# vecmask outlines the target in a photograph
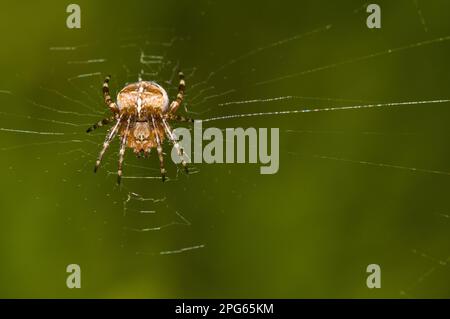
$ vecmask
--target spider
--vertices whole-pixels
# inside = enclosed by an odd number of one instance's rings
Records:
[[[110,129],[106,137],[96,162],[94,172],[98,170],[102,159],[111,142],[119,132],[120,138],[120,143],[118,169],[118,185],[121,181],[123,161],[126,147],[132,148],[137,156],[147,156],[152,148],[156,148],[160,163],[161,180],[165,182],[166,171],[164,167],[164,162],[162,145],[166,136],[171,141],[181,159],[181,163],[187,173],[187,164],[184,158],[183,148],[179,144],[169,124],[169,119],[181,122],[191,122],[195,121],[175,114],[183,100],[185,88],[184,74],[179,71],[179,81],[177,98],[169,104],[169,98],[164,88],[155,82],[149,81],[141,81],[129,84],[120,90],[117,96],[117,103],[111,99],[109,88],[110,75],[105,78],[103,86],[103,95],[105,103],[112,112],[112,116],[103,119],[87,129],[88,133],[106,124],[115,123]]]

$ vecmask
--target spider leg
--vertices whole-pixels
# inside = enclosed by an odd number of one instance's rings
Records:
[[[107,76],[104,81],[102,89],[105,103],[113,113],[118,113],[119,109],[117,105],[111,98],[109,88],[109,82],[111,77],[109,76]]]
[[[174,146],[176,148],[178,155],[181,159],[181,163],[186,173],[188,173],[188,171],[187,162],[183,159],[186,158],[190,161],[189,157],[185,154],[183,149],[179,144],[177,138],[173,132],[172,132],[171,128],[166,120],[167,119],[162,118],[162,121],[167,135]]]
[[[166,178],[165,175],[166,175],[166,171],[164,167],[164,161],[163,154],[160,137],[157,128],[156,130],[156,125],[155,120],[153,115],[151,115],[153,126],[155,134],[155,138],[157,143],[157,151],[160,162],[160,166],[162,181],[164,182]]]
[[[184,74],[181,72],[179,72],[179,79],[178,93],[175,101],[174,101],[170,104],[169,113],[175,113],[180,106],[182,102],[184,97],[185,85]]]
[[[109,146],[110,142],[112,141],[116,134],[118,130],[119,126],[121,122],[121,116],[120,116],[117,121],[115,125],[109,132],[105,139],[104,144],[103,142],[103,147],[100,153],[99,154],[94,170],[95,173],[97,171],[105,152]]]
[[[89,133],[102,126],[111,123],[115,118],[115,116],[110,116],[112,117],[105,118],[99,121],[87,129],[86,132]]]
[[[195,120],[191,118],[187,118],[179,115],[169,113],[168,115],[167,113],[167,119],[172,120],[174,120],[180,122],[191,122],[191,123],[195,122]]]
[[[122,174],[122,168],[126,146],[129,130],[131,119],[131,117],[128,118],[128,119],[126,128],[123,136],[121,141],[119,155],[118,173],[118,177],[117,182],[120,186]]]

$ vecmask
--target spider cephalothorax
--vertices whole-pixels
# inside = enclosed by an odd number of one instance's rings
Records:
[[[181,163],[187,171],[187,166],[182,148],[179,144],[169,124],[169,120],[184,121],[194,121],[174,114],[182,103],[184,95],[185,85],[183,73],[179,73],[180,80],[176,99],[169,106],[169,99],[167,93],[159,84],[149,81],[141,81],[127,85],[117,94],[117,103],[112,100],[109,91],[109,75],[105,80],[103,86],[103,94],[105,102],[109,108],[113,112],[113,116],[103,119],[88,129],[87,133],[106,124],[115,122],[113,126],[109,131],[103,144],[103,147],[96,162],[95,172],[100,165],[102,158],[110,143],[119,132],[120,138],[120,143],[118,177],[118,183],[120,183],[122,172],[122,166],[126,147],[132,148],[137,155],[147,155],[152,148],[156,148],[159,156],[162,180],[164,181],[166,172],[164,168],[162,146],[163,142],[166,136],[173,144],[181,158]]]

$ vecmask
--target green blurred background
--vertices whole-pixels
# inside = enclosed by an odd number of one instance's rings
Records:
[[[116,187],[117,140],[112,146],[98,175],[92,169],[106,130],[87,136],[84,129],[107,113],[102,101],[101,87],[104,76],[111,73],[113,93],[142,74],[143,79],[157,80],[174,96],[177,82],[168,83],[177,66],[187,74],[187,115],[202,119],[224,115],[385,102],[416,101],[449,98],[450,40],[360,59],[369,55],[450,35],[449,1],[378,1],[382,9],[382,30],[369,30],[366,26],[365,1],[134,1],[80,1],[82,28],[76,31],[65,26],[67,2],[9,3],[0,14],[2,37],[0,88],[1,208],[0,221],[0,298],[179,298],[183,297],[326,298],[450,298],[450,257],[449,158],[449,103],[290,115],[241,118],[208,123],[220,127],[280,127],[280,169],[277,175],[259,175],[259,164],[195,165],[191,175],[177,174],[177,167],[167,160],[170,182],[149,178],[158,176],[158,160],[154,154],[148,159],[137,159],[129,150],[125,162],[125,178],[122,188]],[[382,269],[382,289],[369,290],[366,286],[366,266],[376,262]],[[66,288],[67,264],[80,264],[82,272],[82,289]],[[282,96],[298,97],[279,101],[219,106],[230,101],[274,98]],[[263,85],[259,82],[343,62],[349,62]],[[62,133],[55,136],[10,130]]]

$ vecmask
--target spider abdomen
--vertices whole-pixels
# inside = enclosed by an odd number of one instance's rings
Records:
[[[157,83],[148,81],[140,81],[138,82],[129,84],[120,91],[117,96],[117,105],[121,114],[131,115],[140,118],[147,116],[151,114],[165,113],[168,111],[169,103],[169,99],[166,91]]]

